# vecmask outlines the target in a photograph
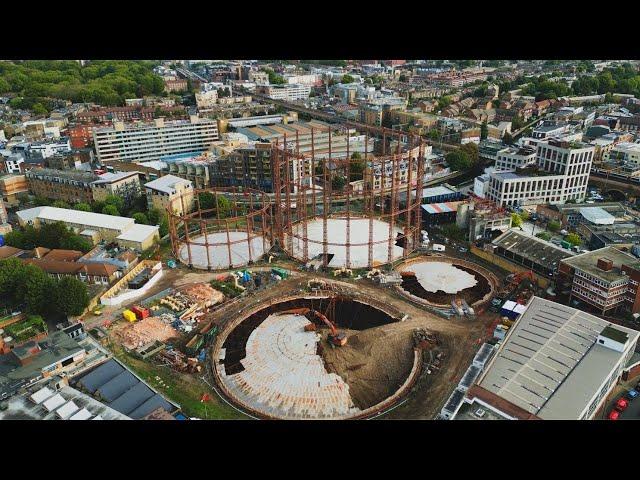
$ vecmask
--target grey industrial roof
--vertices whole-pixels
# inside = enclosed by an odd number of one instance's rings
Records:
[[[136,419],[142,418],[152,411],[160,407],[171,413],[176,410],[176,406],[172,404],[159,395],[132,373],[121,365],[116,360],[111,359],[78,380],[79,384],[106,402],[110,408],[130,417]]]
[[[510,330],[496,355],[479,381],[479,385],[513,404],[543,419],[578,419],[625,354],[596,343],[598,335],[611,323],[576,309],[534,296],[524,313]],[[640,332],[615,325],[615,329],[627,334],[632,344],[637,341]]]
[[[640,268],[640,261],[634,256],[628,253],[623,252],[613,246],[609,246],[600,249],[585,253],[563,260],[564,263],[572,267],[583,271],[598,278],[604,279],[609,282],[614,281],[622,276],[620,269],[621,265],[623,264],[633,268]],[[597,262],[601,257],[613,261],[613,270],[605,271],[597,267]]]
[[[147,415],[158,408],[163,408],[169,412],[175,411],[175,407],[164,399],[161,395],[155,394],[154,396],[145,401],[128,415],[134,419],[139,419]]]
[[[563,249],[536,237],[523,234],[515,230],[509,230],[495,239],[492,243],[509,251],[526,258],[538,264],[549,266],[557,265],[562,260],[575,255],[570,250]]]
[[[121,365],[114,361],[111,360],[104,363],[89,373],[85,375],[78,380],[78,384],[86,390],[93,394],[98,388],[111,380],[125,370]]]
[[[598,207],[592,207],[590,208],[580,208],[580,212],[583,217],[588,221],[595,224],[604,225],[610,225],[614,223],[615,217],[608,212],[602,208]]]
[[[141,401],[143,402],[154,396],[154,392],[148,388],[145,384],[140,382],[125,392],[110,403],[109,406],[114,409],[122,413],[127,415],[141,405]]]
[[[139,224],[135,224],[121,234],[116,238],[117,240],[126,241],[142,242],[153,235],[158,231],[160,227],[156,226]]]
[[[24,210],[19,211],[15,214],[24,221],[28,221],[37,218],[52,221],[59,221],[83,225],[100,229],[101,228],[123,231],[134,224],[134,220],[131,218],[67,209],[48,206],[40,206]]]
[[[136,377],[128,371],[124,370],[119,374],[97,389],[96,394],[102,399],[108,402],[110,402],[114,400],[138,383],[140,383]]]
[[[191,184],[191,181],[172,175],[165,175],[157,179],[144,184],[145,188],[148,188],[162,192],[170,194],[175,194],[175,186],[181,184]]]

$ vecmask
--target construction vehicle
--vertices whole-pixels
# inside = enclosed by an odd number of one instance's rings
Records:
[[[330,328],[331,332],[328,337],[329,342],[333,345],[338,346],[343,346],[347,344],[347,335],[343,332],[339,332],[331,321],[322,313],[310,308],[305,307],[301,307],[278,312],[278,314],[295,314],[305,316],[312,314],[317,318],[323,322]],[[314,331],[316,328],[313,322],[309,325],[305,326],[304,331]]]

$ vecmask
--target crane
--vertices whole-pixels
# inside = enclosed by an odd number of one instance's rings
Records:
[[[295,314],[305,316],[312,314],[323,322],[332,330],[328,337],[329,342],[333,345],[340,346],[346,345],[347,341],[347,335],[343,332],[339,332],[331,321],[323,314],[313,309],[306,307],[301,307],[278,312],[278,314]],[[315,324],[312,324],[305,327],[305,331],[315,330]]]

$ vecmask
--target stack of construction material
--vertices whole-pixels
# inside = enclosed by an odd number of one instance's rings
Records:
[[[220,303],[225,299],[223,293],[213,288],[207,283],[196,283],[187,286],[181,291],[195,301],[206,307],[208,307]]]

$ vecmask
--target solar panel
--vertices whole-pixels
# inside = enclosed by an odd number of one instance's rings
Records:
[[[449,398],[443,409],[444,410],[451,413],[455,412],[462,402],[465,394],[462,390],[456,389]]]

